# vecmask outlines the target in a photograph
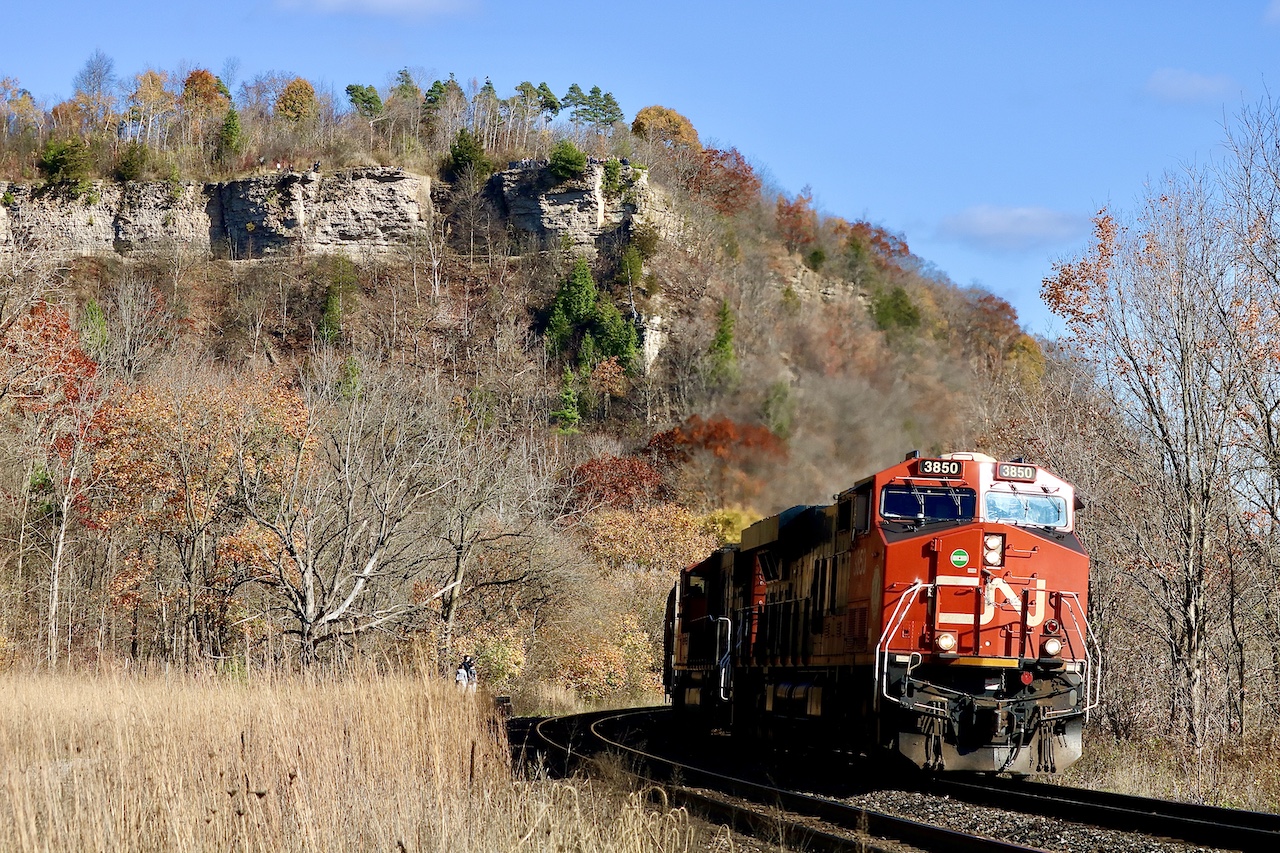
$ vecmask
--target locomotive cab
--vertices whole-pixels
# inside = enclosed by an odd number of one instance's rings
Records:
[[[1087,559],[1074,532],[1075,497],[1070,485],[1036,466],[996,460],[981,454],[949,454],[938,459],[909,460],[881,482],[878,515],[886,553],[882,611],[885,617],[876,651],[875,678],[882,739],[921,767],[1014,773],[1053,772],[1072,763],[1081,754],[1084,714],[1097,699],[1096,656],[1087,621]]]

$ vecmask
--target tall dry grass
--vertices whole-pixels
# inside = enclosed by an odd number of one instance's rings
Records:
[[[410,676],[364,676],[324,682],[296,679],[240,683],[202,677],[95,677],[5,674],[0,681],[0,849],[19,851],[346,851],[610,851],[642,853],[695,850],[703,842],[683,812],[652,810],[636,795],[592,783],[513,779],[505,733],[483,700],[458,694],[450,683]]]
[[[1280,748],[1280,731],[1258,734],[1246,744],[1217,745],[1197,750],[1183,746],[1175,739],[1152,738],[1128,741],[1115,740],[1101,733],[1087,733],[1084,756],[1055,780],[1065,784],[1134,795],[1259,811],[1280,812],[1280,766],[1270,759]]]

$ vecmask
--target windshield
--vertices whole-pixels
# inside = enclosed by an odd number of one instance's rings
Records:
[[[976,508],[976,494],[973,489],[961,488],[887,486],[882,490],[881,513],[885,519],[923,521],[973,520]]]
[[[1062,498],[1052,495],[988,491],[984,500],[984,510],[985,520],[993,522],[998,521],[1021,524],[1051,527],[1065,527],[1067,523],[1066,501]]]

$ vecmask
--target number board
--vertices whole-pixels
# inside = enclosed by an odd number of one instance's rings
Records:
[[[1037,466],[1006,462],[997,464],[996,473],[996,479],[1028,482],[1034,482],[1038,474]]]
[[[962,473],[962,463],[956,460],[922,459],[917,463],[917,474],[921,476],[952,477],[959,477]]]

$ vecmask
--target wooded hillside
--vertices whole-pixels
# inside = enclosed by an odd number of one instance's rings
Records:
[[[1058,267],[1044,294],[1071,330],[1060,342],[1032,341],[1003,299],[956,285],[909,251],[908,236],[815,211],[812,193],[779,193],[735,148],[705,148],[689,118],[658,105],[627,115],[605,90],[522,84],[505,97],[492,85],[400,76],[388,91],[354,83],[339,95],[285,75],[265,75],[231,89],[210,72],[146,70],[120,83],[105,56],[94,56],[77,77],[74,97],[49,107],[4,82],[0,174],[74,203],[105,181],[228,179],[279,171],[386,164],[429,176],[434,188],[421,236],[375,253],[215,255],[177,239],[160,251],[69,257],[16,242],[4,250],[0,406],[2,410],[0,644],[8,661],[56,667],[103,661],[234,667],[334,666],[366,654],[444,662],[473,651],[489,684],[505,687],[540,678],[594,697],[655,687],[661,603],[676,571],[760,516],[799,503],[818,503],[904,452],[971,448],[1045,464],[1079,485],[1091,503],[1081,531],[1094,555],[1093,623],[1105,646],[1108,674],[1102,720],[1120,737],[1158,730],[1201,744],[1238,744],[1276,722],[1264,688],[1280,678],[1277,654],[1276,363],[1275,113],[1267,103],[1233,123],[1224,164],[1158,183],[1136,214],[1100,213],[1096,249]],[[590,172],[619,210],[640,205],[627,182],[640,173],[663,201],[661,227],[623,223],[594,237],[549,243],[511,225],[489,176],[512,167],[553,195]]]

